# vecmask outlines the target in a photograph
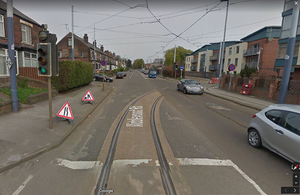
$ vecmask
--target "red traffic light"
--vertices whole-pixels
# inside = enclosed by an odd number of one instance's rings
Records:
[[[47,53],[43,48],[39,48],[38,51],[40,53],[43,55],[46,55]]]

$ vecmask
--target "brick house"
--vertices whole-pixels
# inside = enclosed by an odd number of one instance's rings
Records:
[[[246,62],[247,63],[243,64],[242,70],[246,65],[249,67],[253,67],[257,68],[258,72],[258,76],[269,76],[267,77],[276,76],[278,74],[275,70],[274,66],[277,55],[278,45],[278,41],[280,36],[281,26],[267,26],[260,29],[241,39],[243,42],[247,42],[248,44],[247,50],[244,50],[243,56],[246,58]],[[282,72],[279,74],[282,75]]]
[[[45,80],[45,78],[37,76],[37,62],[36,45],[38,41],[38,34],[42,29],[41,25],[18,10],[14,8],[13,10],[14,14],[13,15],[14,37],[16,66],[17,74],[41,80]],[[5,81],[9,81],[9,70],[6,65],[6,60],[8,57],[8,40],[7,17],[7,7],[6,2],[0,1],[0,79]]]
[[[89,43],[87,34],[84,34],[84,37],[82,38],[74,34],[74,60],[77,61],[81,61],[94,63],[94,44],[98,45],[96,44],[98,43]],[[99,69],[104,70],[104,67],[99,63],[103,60],[107,61],[106,62],[106,68],[105,70],[113,70],[117,68],[118,68],[118,61],[115,56],[115,54],[108,51],[104,51],[104,48],[102,44],[100,48],[96,47],[95,46],[96,58],[96,69],[101,70]],[[66,36],[61,39],[58,43],[59,60],[72,60],[72,33],[68,33]]]

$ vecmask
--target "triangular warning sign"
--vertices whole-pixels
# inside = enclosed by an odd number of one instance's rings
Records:
[[[67,101],[58,112],[56,115],[57,117],[66,118],[64,119],[69,119],[73,120],[74,118],[69,102]]]
[[[88,90],[84,97],[83,96],[82,101],[94,101],[94,98],[90,90]]]

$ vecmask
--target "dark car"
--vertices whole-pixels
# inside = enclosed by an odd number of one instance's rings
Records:
[[[124,77],[124,73],[122,72],[117,72],[116,79],[123,79]]]
[[[177,90],[179,91],[183,91],[185,94],[190,93],[198,94],[202,95],[204,91],[203,85],[202,87],[199,82],[195,80],[189,79],[182,79],[177,85]]]
[[[104,81],[107,82],[113,82],[113,78],[109,77],[108,77],[105,75],[97,73],[95,73],[94,76],[94,80],[97,81],[103,82],[103,77],[104,79]]]
[[[125,78],[127,76],[127,72],[122,72]]]

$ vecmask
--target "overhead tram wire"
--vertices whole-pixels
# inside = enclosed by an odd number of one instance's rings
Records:
[[[169,43],[162,47],[163,48],[158,51],[161,52],[161,50],[165,49],[165,47],[167,47],[170,43],[174,41],[175,39],[180,38],[184,40],[187,40],[181,37],[180,36],[188,30],[198,22],[209,13],[215,8],[222,3],[220,1],[218,4],[213,7],[209,10],[203,15],[192,24],[186,29],[178,35],[175,35],[177,36],[173,38]],[[197,47],[197,48],[199,47],[194,44],[188,41],[186,41]],[[153,55],[150,58],[156,55],[157,54]],[[160,21],[159,22],[161,25]]]
[[[78,33],[86,29],[96,25],[97,24],[104,21],[116,16],[129,10],[133,8],[129,8],[127,9],[126,9],[120,12],[108,17],[93,24],[81,30],[76,32],[77,33]]]

